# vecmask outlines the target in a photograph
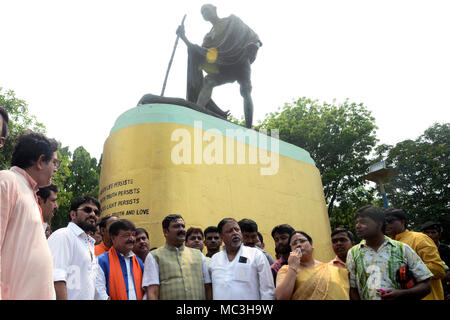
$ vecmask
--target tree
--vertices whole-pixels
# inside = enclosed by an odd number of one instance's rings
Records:
[[[100,170],[100,166],[97,162],[96,158],[91,158],[89,153],[81,146],[74,150],[73,156],[69,151],[67,147],[61,149],[60,153],[62,161],[60,168],[55,176],[54,180],[60,191],[58,193],[58,203],[59,207],[55,216],[52,221],[52,229],[54,230],[66,226],[69,221],[69,212],[72,201],[83,195],[89,195],[98,199]]]
[[[270,113],[258,127],[270,131],[270,129],[278,129],[280,139],[286,142],[291,143],[304,149],[309,152],[321,174],[325,197],[328,207],[328,215],[332,217],[335,204],[347,200],[347,194],[365,185],[365,181],[361,177],[366,171],[369,165],[369,156],[377,141],[375,120],[368,109],[362,104],[351,103],[347,100],[340,104],[329,104],[325,102],[321,105],[318,101],[303,97],[291,104],[287,104],[280,110],[274,113]]]
[[[398,143],[394,146],[382,145],[377,148],[378,157],[375,161],[385,158],[387,166],[394,168],[397,172],[394,176],[385,186],[390,206],[405,209],[411,229],[419,230],[421,224],[429,220],[440,221],[444,228],[446,241],[450,240],[449,236],[450,220],[450,123],[436,123],[429,128],[417,140],[406,140]]]
[[[58,151],[58,157],[61,161],[61,163],[57,173],[53,177],[53,182],[57,185],[58,189],[58,209],[55,215],[52,219],[51,225],[53,230],[55,230],[66,226],[69,220],[69,211],[71,203],[73,198],[73,194],[71,190],[66,189],[66,180],[70,177],[72,173],[70,169],[72,161],[71,160],[72,155],[67,146],[63,148],[60,147]]]
[[[58,171],[53,178],[53,182],[58,186],[58,209],[52,220],[52,229],[54,230],[66,226],[69,220],[69,215],[70,205],[73,200],[84,194],[87,194],[97,198],[99,186],[100,166],[95,158],[91,158],[88,152],[82,147],[78,147],[73,154],[69,151],[69,147],[62,147],[60,141],[58,144],[58,158],[62,161]],[[17,137],[26,130],[31,130],[45,134],[45,126],[36,120],[36,117],[28,113],[28,106],[26,102],[16,97],[14,91],[10,90],[4,92],[0,86],[0,105],[6,109],[10,118],[9,125],[10,132],[7,141],[0,154],[0,170],[9,168],[13,150]]]
[[[0,105],[4,107],[7,111],[10,119],[9,124],[10,133],[5,144],[0,153],[0,170],[7,169],[10,167],[10,162],[16,139],[21,133],[28,129],[45,134],[45,126],[41,123],[37,121],[34,115],[29,114],[27,102],[16,97],[14,91],[10,90],[4,91],[2,87],[0,87]]]

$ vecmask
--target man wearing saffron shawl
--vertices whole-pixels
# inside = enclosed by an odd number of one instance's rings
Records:
[[[233,14],[225,18],[218,18],[216,7],[210,4],[202,5],[201,12],[204,19],[212,23],[213,27],[205,37],[201,46],[190,43],[185,35],[184,26],[180,26],[177,31],[177,35],[185,42],[188,48],[188,77],[187,100],[195,103],[200,106],[209,109],[225,118],[228,113],[221,110],[211,99],[213,88],[220,85],[237,81],[240,85],[240,92],[244,101],[244,112],[247,128],[251,128],[253,115],[253,104],[251,96],[252,87],[250,78],[251,72],[251,65],[256,58],[257,51],[262,44],[257,34]],[[203,78],[202,70],[208,74]]]
[[[142,300],[144,296],[144,292],[142,288],[142,282],[144,266],[142,260],[135,255],[132,250],[135,243],[136,230],[135,225],[130,221],[125,219],[121,219],[111,224],[109,231],[113,245],[109,251],[98,256],[99,269],[97,268],[96,290],[101,300]]]
[[[290,236],[289,242],[292,250],[288,259],[288,264],[283,266],[278,272],[277,276],[275,293],[277,300],[349,300],[349,286],[348,273],[346,269],[337,267],[318,261],[313,258],[313,248],[311,236],[302,231],[294,231]]]

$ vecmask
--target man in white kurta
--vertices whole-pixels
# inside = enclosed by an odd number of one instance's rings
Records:
[[[264,254],[259,250],[255,248],[247,247],[242,244],[242,236],[237,222],[230,218],[221,221],[218,226],[221,237],[225,245],[222,250],[214,255],[211,259],[209,265],[209,270],[212,282],[214,300],[271,300],[275,299],[273,278],[268,261]]]

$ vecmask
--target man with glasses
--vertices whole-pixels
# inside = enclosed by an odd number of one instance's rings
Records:
[[[144,295],[142,287],[142,282],[144,266],[143,261],[138,257],[132,251],[136,241],[136,227],[132,222],[126,219],[121,219],[112,223],[109,229],[110,234],[113,245],[109,251],[98,256],[99,267],[97,271],[96,289],[101,300],[142,300]]]
[[[94,253],[94,246],[95,240],[86,233],[96,231],[96,224],[97,220],[100,215],[100,204],[95,198],[85,195],[72,202],[70,209],[70,221],[67,227],[56,230],[48,239],[48,243],[53,257],[54,273],[54,284],[57,300],[93,300],[95,296],[95,283],[97,268],[97,260]]]
[[[13,151],[10,170],[0,171],[0,300],[18,300],[54,299],[52,258],[43,229],[43,218],[38,204],[36,193],[38,188],[50,185],[53,174],[57,172],[57,155],[58,143],[53,139],[49,139],[40,133],[26,132],[19,137]]]
[[[431,292],[422,299],[425,300],[444,300],[444,294],[441,280],[444,279],[446,274],[443,261],[441,259],[437,247],[431,238],[422,233],[410,231],[406,228],[407,220],[405,212],[401,209],[389,208],[384,211],[386,224],[386,234],[393,239],[408,244],[417,254],[422,260],[430,271],[433,273],[433,277],[430,282],[431,286]]]

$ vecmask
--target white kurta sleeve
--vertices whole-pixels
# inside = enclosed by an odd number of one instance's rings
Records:
[[[260,295],[261,300],[274,300],[275,298],[274,292],[275,288],[274,286],[273,277],[270,267],[269,263],[266,257],[262,252],[258,252],[255,258],[257,265],[259,283],[259,287]]]
[[[142,286],[145,291],[145,288],[151,285],[158,285],[160,284],[159,279],[159,269],[158,265],[156,261],[151,253],[148,253],[144,263],[144,270],[143,275]]]
[[[72,247],[71,242],[69,238],[65,232],[54,232],[48,239],[48,243],[53,259],[53,268],[54,282],[58,281],[62,281],[67,282],[68,272],[70,267],[70,261],[72,254]]]
[[[202,259],[203,267],[202,265],[203,270],[204,282],[206,284],[212,283],[211,278],[207,261],[205,256],[202,253]]]

